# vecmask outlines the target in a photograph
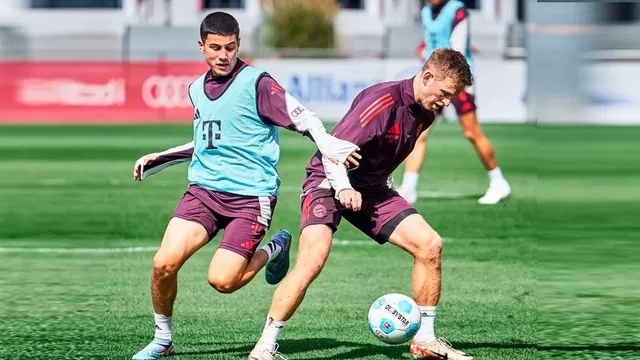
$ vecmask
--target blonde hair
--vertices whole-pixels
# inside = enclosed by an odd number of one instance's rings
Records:
[[[450,48],[441,48],[433,52],[423,66],[422,71],[429,71],[433,73],[437,80],[443,80],[447,78],[450,78],[457,83],[459,89],[461,90],[469,86],[473,85],[473,77],[471,73],[470,67],[466,59],[463,54]]]

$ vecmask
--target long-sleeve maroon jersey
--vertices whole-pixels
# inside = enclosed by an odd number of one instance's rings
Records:
[[[289,94],[272,78],[266,73],[257,81],[256,98],[258,115],[265,124],[281,127],[294,131],[310,135],[318,147],[326,156],[333,157],[342,161],[355,149],[354,145],[334,138],[327,134],[323,124],[315,115]],[[189,143],[182,146],[176,147],[160,153],[156,160],[144,167],[143,177],[151,175],[171,165],[190,160],[193,153],[193,143]],[[229,76],[214,77],[211,72],[207,72],[204,83],[204,90],[209,99],[215,99],[221,96],[226,90],[240,71],[248,65],[239,60]]]
[[[369,193],[388,188],[387,179],[412,151],[420,134],[433,123],[435,116],[432,111],[426,110],[416,103],[413,91],[413,79],[377,84],[363,90],[354,100],[350,109],[332,132],[334,137],[359,145],[362,157],[359,167],[348,172],[348,177],[354,189],[363,193]],[[304,192],[315,187],[329,188],[321,158],[321,154],[317,151],[306,167],[307,175],[303,185]]]

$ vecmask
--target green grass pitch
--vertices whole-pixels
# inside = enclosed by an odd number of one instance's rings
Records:
[[[640,293],[637,248],[640,213],[638,185],[640,128],[542,127],[531,125],[488,125],[484,127],[494,144],[503,171],[512,184],[514,196],[499,206],[480,206],[475,201],[487,189],[486,173],[457,125],[441,123],[430,137],[428,158],[420,180],[421,197],[416,207],[445,239],[443,258],[443,292],[437,320],[438,333],[478,359],[496,360],[553,359],[631,359],[638,354]],[[150,341],[154,331],[149,286],[152,247],[158,246],[167,222],[186,186],[186,164],[175,166],[138,184],[132,180],[132,164],[139,156],[189,141],[191,126],[157,125],[151,126],[7,126],[0,129],[0,359],[127,359]],[[372,300],[388,292],[410,293],[411,257],[390,245],[378,246],[344,221],[335,238],[351,242],[336,244],[324,271],[309,291],[301,307],[284,330],[279,349],[291,359],[408,359],[408,345],[388,346],[376,340],[367,330],[366,315]],[[218,294],[206,283],[206,269],[216,246],[216,240],[196,254],[181,270],[174,319],[175,359],[245,359],[262,329],[273,288],[265,283],[262,272],[250,285],[231,295]],[[283,131],[280,173],[284,182],[271,231],[283,226],[297,233],[299,222],[299,189],[313,146],[307,139]],[[140,246],[141,252],[100,252],[94,249],[119,249]]]

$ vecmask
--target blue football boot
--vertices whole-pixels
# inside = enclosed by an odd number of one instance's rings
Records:
[[[290,232],[284,229],[281,229],[272,237],[271,242],[281,247],[280,253],[274,258],[266,264],[265,276],[267,283],[274,285],[279,283],[287,274],[290,264],[290,248],[292,236]]]

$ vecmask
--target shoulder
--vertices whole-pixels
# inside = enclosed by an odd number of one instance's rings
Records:
[[[400,87],[401,81],[390,81],[373,85],[365,89],[360,93],[361,97],[360,101],[365,103],[378,104],[382,103],[386,104],[390,106],[394,106],[398,103],[400,92]]]
[[[462,3],[462,6],[457,8],[456,10],[452,12],[453,14],[453,27],[454,27],[465,20],[467,20],[469,16],[466,8]]]
[[[247,65],[240,70],[245,76],[246,74],[257,79],[255,80],[259,80],[263,77],[268,76],[270,75],[266,72],[250,65]]]
[[[420,12],[421,18],[423,21],[428,19],[431,13],[431,9],[429,4],[426,4],[425,6],[421,8]]]
[[[460,1],[456,0],[450,0],[448,4],[446,6],[450,7],[450,9],[449,13],[453,14],[454,17],[457,22],[461,21],[469,16],[468,13],[467,9],[464,3]]]
[[[191,87],[195,84],[203,84],[206,80],[210,73],[210,71],[206,71],[206,72],[202,74],[192,82],[190,82],[192,83],[188,86]]]
[[[448,6],[449,6],[457,10],[461,8],[466,10],[465,4],[462,1],[458,0],[449,0],[449,2],[445,5]]]
[[[256,88],[258,95],[266,94],[273,95],[280,93],[284,93],[285,91],[283,87],[273,78],[272,78],[270,74],[266,72],[262,72],[257,79]]]
[[[464,4],[461,4],[460,6],[456,8],[455,13],[455,19],[458,21],[460,21],[464,19],[469,17],[468,11]]]
[[[398,82],[384,82],[386,83],[377,84],[363,90],[354,101],[353,108],[354,110],[352,116],[356,116],[363,126],[377,118],[395,110],[398,106],[399,102]]]
[[[211,71],[207,71],[190,83],[188,87],[188,92],[190,99],[193,105],[194,99],[199,95],[196,95],[200,92],[204,92],[204,84],[208,75]]]

